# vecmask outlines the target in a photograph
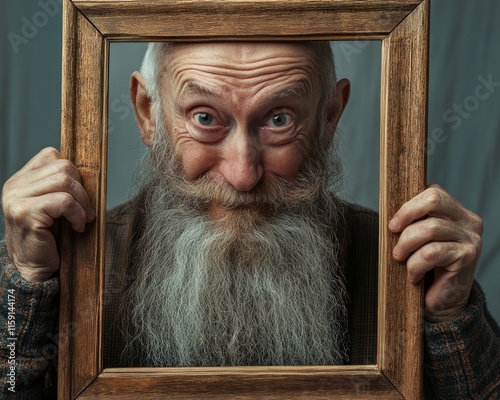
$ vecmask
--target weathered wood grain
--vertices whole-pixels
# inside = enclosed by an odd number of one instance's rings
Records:
[[[427,5],[424,1],[419,7],[408,16],[382,43],[381,115],[380,198],[380,226],[379,265],[385,268],[379,268],[379,301],[378,362],[382,371],[402,394],[408,399],[418,399],[422,398],[423,342],[423,284],[413,284],[408,281],[405,265],[395,261],[392,256],[392,251],[399,237],[388,230],[388,223],[400,206],[425,189],[425,143],[427,126],[428,20]]]
[[[64,16],[62,130],[61,148],[64,156],[76,164],[82,176],[83,184],[98,212],[97,221],[83,234],[72,234],[67,227],[62,244],[60,328],[58,399],[91,398],[135,398],[139,395],[149,398],[351,398],[362,399],[391,398],[420,399],[422,395],[422,286],[407,283],[405,268],[392,260],[391,250],[397,238],[386,229],[389,219],[401,204],[423,189],[425,184],[425,145],[427,85],[428,0],[231,0],[167,1],[64,0]],[[377,366],[334,367],[214,368],[102,370],[102,318],[105,224],[105,204],[108,42],[112,40],[291,40],[298,39],[383,39],[382,53],[380,219],[378,362]]]
[[[97,1],[75,0],[75,4],[92,22],[101,33],[109,37],[127,39],[137,39],[141,37],[161,37],[168,36],[173,39],[194,40],[240,36],[248,38],[266,38],[285,35],[300,38],[306,36],[325,39],[334,35],[338,38],[350,38],[363,36],[367,39],[381,39],[395,28],[400,21],[419,4],[418,0],[392,0],[387,1],[373,0],[360,1],[316,0],[279,0],[199,1],[187,0],[165,1]]]
[[[92,385],[87,388],[80,398],[118,399],[132,399],[144,393],[148,393],[148,399],[163,399],[168,392],[168,399],[288,399],[292,398],[311,399],[345,398],[367,399],[403,399],[388,380],[373,366],[364,366],[357,369],[350,367],[271,367],[201,368],[139,369],[105,370]]]
[[[105,186],[103,182],[106,171],[106,153],[107,99],[107,41],[70,1],[64,1],[63,42],[62,120],[61,147],[62,155],[76,165],[80,173],[83,186],[88,193],[93,207],[98,210],[97,221],[86,228],[86,232],[82,234],[75,233],[67,226],[62,236],[60,277],[61,285],[60,302],[58,384],[59,398],[75,398],[80,390],[92,382],[100,371],[100,309],[102,286],[101,266],[104,262],[104,230],[105,208],[102,204],[105,198]]]

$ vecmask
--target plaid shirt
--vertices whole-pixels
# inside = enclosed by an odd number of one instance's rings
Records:
[[[500,399],[500,329],[487,311],[484,297],[476,282],[472,291],[468,308],[453,322],[435,324],[425,323],[424,375],[426,399]],[[58,282],[57,277],[43,283],[30,283],[20,277],[6,253],[4,244],[0,242],[0,294],[2,301],[0,321],[3,327],[7,326],[8,312],[6,298],[9,289],[14,289],[16,294],[16,314],[18,354],[17,361],[16,399],[42,399],[54,393],[56,335],[51,334],[56,327]],[[351,364],[376,364],[378,217],[376,213],[356,206],[346,206],[344,214],[346,228],[340,236],[342,244],[341,257],[344,262],[344,274],[349,295],[348,310]],[[116,320],[123,295],[133,279],[134,274],[131,270],[134,243],[141,230],[141,212],[137,202],[129,202],[108,212],[106,252],[106,289],[104,299],[104,367],[127,367],[119,359],[125,345]],[[8,358],[7,335],[0,335],[0,351],[2,355],[0,367],[3,393],[8,393],[7,373],[9,369]]]

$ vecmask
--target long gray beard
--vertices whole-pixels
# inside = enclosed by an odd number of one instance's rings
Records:
[[[290,215],[281,215],[256,229],[237,235],[231,235],[204,215],[197,215],[181,209],[166,210],[159,206],[160,210],[150,210],[145,222],[144,240],[140,243],[142,261],[137,278],[129,294],[129,303],[131,307],[132,345],[143,366],[279,365],[304,365],[341,364],[345,358],[345,344],[346,317],[344,304],[345,290],[339,275],[335,241],[322,228],[322,221]],[[163,203],[162,196],[157,194],[152,200],[159,205]]]
[[[254,201],[259,195],[235,193],[236,199],[231,194],[219,201],[238,202],[223,221],[213,221],[201,199],[193,203],[193,189],[187,196],[185,184],[176,181],[179,174],[172,166],[153,166],[146,169],[150,175],[146,190],[144,230],[137,246],[137,276],[125,299],[124,326],[129,342],[124,355],[142,366],[295,365],[313,365],[342,364],[347,359],[345,291],[338,260],[338,243],[334,234],[339,218],[337,201],[324,190],[311,189],[310,202],[305,200],[303,187],[295,190],[301,200],[290,205],[277,204],[272,216],[265,217],[250,207],[244,207],[248,198]],[[169,159],[171,155],[159,154],[158,159]],[[211,189],[205,193],[220,193],[225,191]],[[301,182],[313,179],[314,171]],[[284,193],[286,188],[280,187],[275,193]]]

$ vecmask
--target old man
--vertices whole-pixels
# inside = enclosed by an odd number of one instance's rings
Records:
[[[376,334],[377,214],[340,201],[333,190],[340,181],[341,170],[335,154],[335,128],[348,100],[350,83],[344,79],[337,81],[329,43],[289,43],[150,44],[140,72],[131,76],[131,94],[142,139],[150,149],[140,168],[141,188],[138,196],[108,213],[105,308],[104,363],[108,366],[315,365],[374,363]],[[466,209],[438,186],[432,186],[399,208],[388,227],[400,237],[393,251],[395,259],[406,262],[409,280],[417,282],[432,271],[434,279],[425,296],[425,364],[426,394],[433,398],[486,398],[500,393],[500,331],[486,310],[483,295],[473,277],[481,246],[482,223],[479,217]],[[52,391],[53,368],[44,355],[56,322],[59,259],[55,221],[64,217],[78,233],[96,217],[75,167],[53,149],[44,149],[5,184],[2,199],[7,234],[2,249],[1,290],[15,289],[19,296],[16,318],[27,338],[19,356],[31,359],[31,363],[20,364],[29,380],[25,385],[26,397]],[[446,294],[455,288],[452,300]]]

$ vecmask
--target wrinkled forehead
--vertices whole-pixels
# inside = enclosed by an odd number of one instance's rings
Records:
[[[189,69],[202,72],[211,72],[224,71],[236,78],[247,79],[261,74],[276,73],[284,74],[293,70],[301,70],[313,80],[320,74],[320,63],[313,50],[304,43],[294,42],[221,42],[217,43],[181,43],[173,44],[165,60],[163,66],[169,77],[175,81],[177,77]]]

